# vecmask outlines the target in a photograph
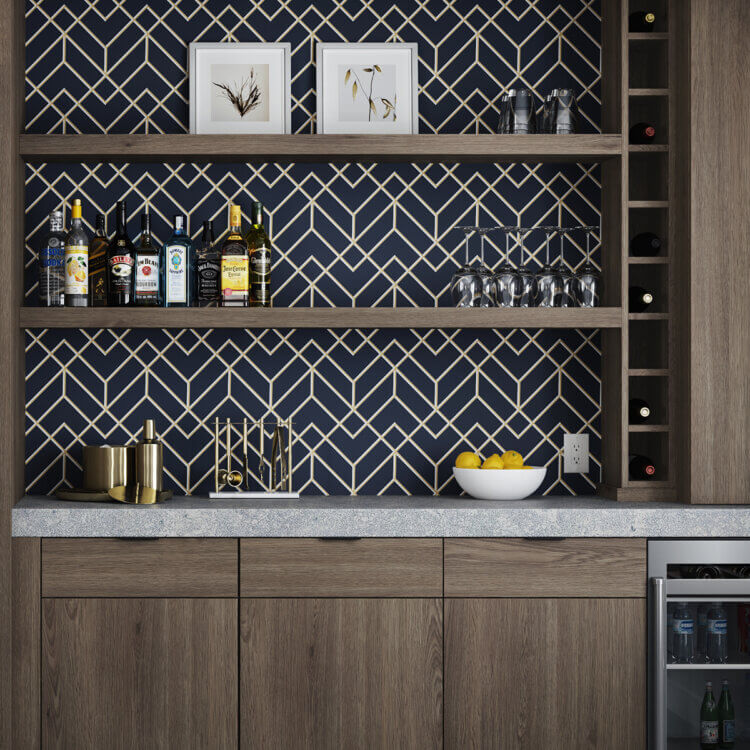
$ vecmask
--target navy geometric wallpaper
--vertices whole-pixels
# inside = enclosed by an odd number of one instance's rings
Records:
[[[27,489],[38,494],[80,482],[80,448],[84,443],[123,443],[135,438],[143,418],[154,416],[166,446],[167,483],[178,492],[206,492],[213,462],[209,447],[213,417],[277,415],[295,420],[294,486],[307,494],[420,494],[457,492],[449,471],[455,454],[468,446],[485,453],[517,447],[533,464],[550,466],[543,490],[565,495],[589,492],[599,477],[600,345],[596,331],[309,331],[114,331],[46,330],[27,333]],[[299,2],[100,2],[36,0],[27,5],[27,129],[32,132],[184,132],[187,127],[186,51],[189,40],[291,41],[293,50],[293,130],[314,131],[314,41],[418,41],[421,132],[482,132],[495,127],[495,103],[503,89],[523,80],[543,94],[548,88],[570,82],[579,91],[585,131],[599,130],[599,3],[585,0],[475,3]],[[134,238],[139,228],[138,213],[149,208],[157,241],[167,238],[173,212],[187,213],[192,236],[199,236],[201,220],[212,217],[219,232],[226,228],[227,202],[238,199],[246,211],[254,198],[264,203],[274,244],[274,305],[446,306],[449,277],[463,259],[462,236],[454,224],[599,224],[600,172],[592,165],[452,165],[44,164],[26,166],[26,304],[36,304],[35,260],[49,211],[82,196],[88,225],[98,210],[107,213],[111,231],[114,201],[127,197]],[[563,475],[559,453],[563,432],[589,431],[594,469],[589,476]],[[582,260],[583,236],[573,236],[565,247],[565,261],[574,269]],[[544,236],[537,232],[526,240],[534,267],[543,261]],[[489,239],[487,261],[497,266],[504,241],[497,235]]]

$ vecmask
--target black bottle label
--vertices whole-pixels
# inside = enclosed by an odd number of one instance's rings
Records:
[[[220,294],[220,266],[217,259],[199,259],[196,264],[197,270],[197,295],[199,303],[214,302],[218,301]]]
[[[114,255],[109,259],[110,283],[110,289],[111,293],[129,293],[131,290],[132,276],[134,261],[132,255]]]

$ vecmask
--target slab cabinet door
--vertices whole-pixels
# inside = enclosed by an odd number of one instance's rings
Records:
[[[42,600],[42,747],[81,750],[111,748],[210,748],[214,750],[237,747],[237,599],[113,599],[51,598]]]
[[[540,748],[606,748],[610,750],[644,750],[646,742],[646,608],[645,599],[446,599],[445,609],[445,750]]]
[[[437,599],[247,599],[241,600],[240,693],[240,747],[321,750],[336,748],[403,748],[433,750],[442,747],[442,652],[441,601]]]

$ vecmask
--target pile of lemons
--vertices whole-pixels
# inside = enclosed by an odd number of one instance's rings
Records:
[[[511,450],[506,452],[501,455],[494,453],[483,461],[480,456],[475,453],[466,451],[459,454],[454,465],[458,468],[483,469],[504,469],[527,470],[533,468],[524,464],[523,456],[519,452]]]

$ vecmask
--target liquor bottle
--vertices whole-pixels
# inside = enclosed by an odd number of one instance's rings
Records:
[[[230,230],[221,248],[221,282],[222,306],[248,306],[250,299],[250,265],[248,247],[241,230],[241,207],[233,204],[230,208]]]
[[[49,229],[39,254],[38,263],[38,288],[39,304],[44,307],[63,306],[65,302],[65,276],[64,272],[65,246],[66,237],[63,226],[63,216],[62,211],[52,211],[49,216]]]
[[[221,270],[219,253],[215,243],[212,220],[205,220],[203,224],[203,230],[200,245],[196,250],[196,304],[201,307],[218,306],[221,294],[220,283]]]
[[[656,128],[651,124],[643,122],[634,124],[630,129],[629,134],[629,140],[631,144],[649,144],[653,142],[656,136]]]
[[[719,701],[718,710],[719,732],[719,747],[723,749],[730,750],[735,747],[735,715],[733,703],[727,679],[722,681],[722,690]]]
[[[655,25],[656,17],[653,12],[642,11],[629,14],[629,31],[636,33],[653,31]]]
[[[186,217],[182,215],[174,215],[174,229],[171,237],[162,247],[159,259],[162,298],[164,307],[189,307],[192,302],[192,295],[193,245],[186,231]]]
[[[90,244],[89,261],[89,271],[90,305],[95,306],[106,306],[108,302],[108,283],[107,256],[109,243],[106,233],[106,218],[104,214],[96,213],[96,230]]]
[[[642,424],[648,422],[651,412],[649,405],[645,400],[637,398],[632,398],[629,402],[629,420],[630,424]]]
[[[641,455],[631,455],[629,461],[629,471],[630,479],[638,481],[643,480],[654,480],[656,473],[656,469],[654,464],[648,457]]]
[[[718,709],[712,693],[712,682],[706,682],[706,688],[700,712],[700,747],[704,750],[716,749],[718,747],[719,729]]]
[[[135,255],[135,249],[127,233],[127,207],[125,201],[118,201],[116,205],[116,213],[117,225],[116,232],[109,244],[107,253],[108,299],[110,306],[125,306],[131,304],[133,291],[133,274]]]
[[[271,264],[271,241],[263,225],[263,203],[255,201],[252,207],[252,224],[246,238],[250,254],[251,286],[251,305],[267,307],[271,306],[271,290],[270,286]]]
[[[83,225],[82,216],[82,208],[80,199],[74,199],[71,211],[71,227],[65,239],[65,305],[73,307],[88,307],[89,295],[89,263],[89,237]]]
[[[633,237],[630,243],[630,253],[632,256],[641,257],[654,256],[658,255],[662,245],[661,239],[655,234],[651,232],[643,232]]]
[[[639,286],[631,286],[629,289],[629,311],[635,313],[644,312],[652,303],[654,298],[652,293],[648,291],[644,288]]]
[[[141,215],[141,231],[138,246],[135,251],[134,304],[141,306],[157,306],[161,304],[160,295],[159,253],[152,243],[150,223],[150,216],[147,212]]]

